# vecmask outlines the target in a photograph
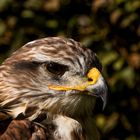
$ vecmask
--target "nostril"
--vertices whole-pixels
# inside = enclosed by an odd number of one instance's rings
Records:
[[[90,81],[94,81],[92,80],[94,79],[88,78],[89,83]]]

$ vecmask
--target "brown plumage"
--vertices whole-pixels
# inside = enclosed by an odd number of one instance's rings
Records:
[[[13,120],[8,126],[8,127],[5,131],[0,137],[1,140],[37,140],[35,139],[42,140],[46,140],[46,135],[44,130],[42,129],[44,128],[38,127],[40,126],[34,124],[33,122],[26,120]]]
[[[107,88],[101,73],[101,65],[96,56],[92,51],[81,44],[71,39],[56,37],[50,37],[37,40],[28,43],[14,53],[7,59],[3,63],[0,67],[0,118],[2,126],[7,120],[8,124],[3,126],[1,132],[1,138],[6,139],[6,137],[11,135],[11,140],[26,139],[35,140],[33,139],[62,140],[97,140],[98,136],[94,122],[93,111],[95,103],[96,97],[101,97],[105,107],[106,101],[106,96]],[[22,129],[25,133],[21,133]]]

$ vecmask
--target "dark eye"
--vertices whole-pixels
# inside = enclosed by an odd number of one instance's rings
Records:
[[[68,69],[69,68],[65,65],[60,64],[53,62],[49,62],[51,63],[46,64],[46,70],[55,76],[62,76]]]

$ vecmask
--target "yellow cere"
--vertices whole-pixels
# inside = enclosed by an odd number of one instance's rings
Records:
[[[93,68],[91,69],[90,69],[87,75],[87,77],[91,79],[91,80],[84,83],[83,84],[71,87],[65,86],[53,85],[51,85],[47,86],[51,89],[56,90],[75,90],[84,91],[87,87],[96,83],[100,76],[100,73],[98,69],[97,68]]]

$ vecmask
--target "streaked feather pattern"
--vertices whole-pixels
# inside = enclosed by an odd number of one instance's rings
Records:
[[[93,110],[95,103],[96,97],[102,97],[106,102],[106,95],[107,89],[103,77],[101,76],[97,83],[88,87],[83,91],[74,90],[74,89],[62,91],[58,90],[50,89],[48,85],[59,86],[74,86],[79,85],[91,79],[88,79],[87,74],[91,68],[96,67],[101,73],[101,65],[94,52],[89,49],[85,47],[80,43],[73,40],[59,37],[50,37],[33,41],[26,44],[18,50],[12,54],[9,58],[4,61],[0,67],[0,119],[1,124],[7,121],[7,125],[1,130],[1,134],[0,139],[3,140],[63,140],[98,140],[98,134],[97,134],[93,116]]]

